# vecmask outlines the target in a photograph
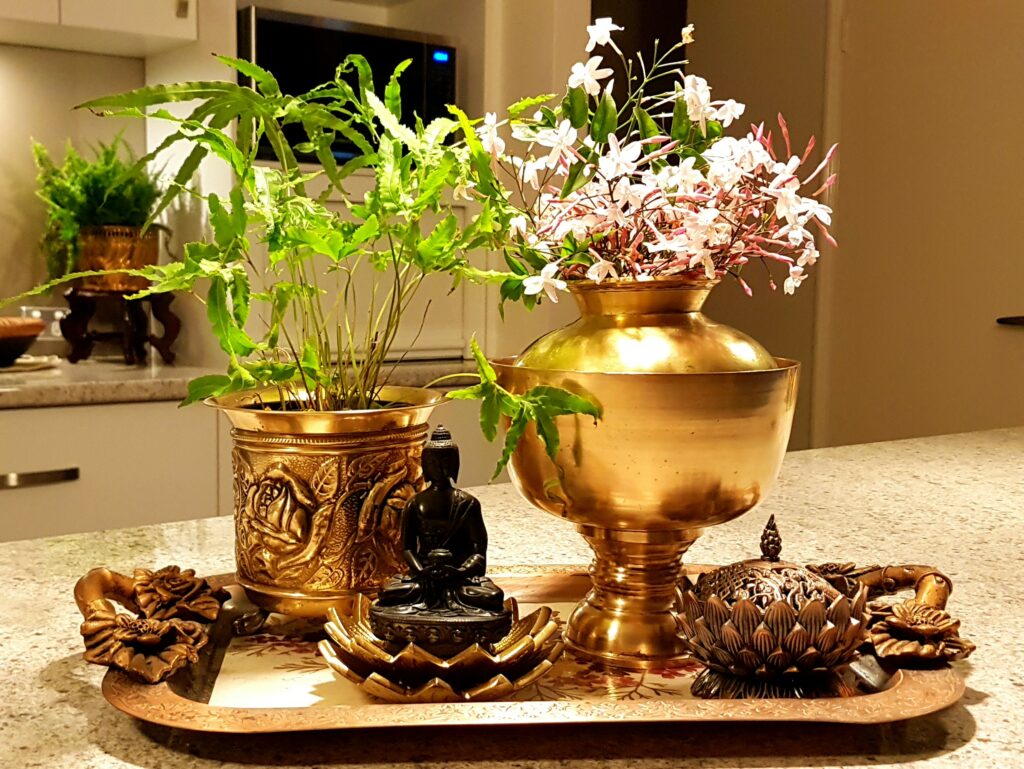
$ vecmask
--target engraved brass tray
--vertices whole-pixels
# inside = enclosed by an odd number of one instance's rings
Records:
[[[512,725],[617,722],[756,722],[789,721],[872,724],[902,720],[935,712],[957,702],[964,690],[963,678],[952,668],[897,671],[890,675],[875,666],[875,675],[851,676],[861,694],[846,699],[770,700],[704,700],[693,697],[688,689],[700,665],[664,670],[607,672],[567,653],[549,673],[508,701],[446,704],[388,704],[375,700],[334,675],[316,651],[316,627],[305,621],[272,616],[268,626],[255,635],[236,637],[232,622],[249,607],[231,575],[209,579],[212,584],[226,587],[239,599],[226,603],[197,664],[156,685],[139,684],[113,668],[105,676],[101,690],[108,701],[125,713],[151,723],[206,732],[249,733],[406,726]],[[575,568],[530,573],[524,570],[494,571],[493,578],[527,613],[540,603],[553,607],[563,618],[590,587],[590,578]],[[687,566],[690,573],[711,568]]]

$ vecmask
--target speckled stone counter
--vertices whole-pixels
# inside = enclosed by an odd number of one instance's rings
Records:
[[[950,606],[979,648],[970,660],[959,664],[969,686],[963,701],[943,712],[911,721],[876,727],[781,725],[769,727],[675,725],[374,731],[232,737],[181,732],[144,726],[106,705],[98,689],[103,670],[80,661],[79,618],[70,595],[73,582],[91,566],[108,565],[120,570],[177,563],[210,575],[232,569],[231,520],[219,518],[118,531],[0,544],[0,685],[0,767],[138,767],[180,769],[196,767],[365,765],[385,769],[389,767],[761,767],[861,766],[994,767],[1024,766],[1024,596],[1019,589],[1024,568],[1024,428],[794,453],[787,457],[779,486],[761,508],[729,524],[708,531],[690,552],[691,561],[719,563],[752,556],[767,514],[776,513],[784,540],[784,555],[803,561],[916,562],[943,567],[956,583]],[[506,485],[474,490],[483,501],[491,535],[491,561],[500,564],[580,564],[588,552],[569,524],[532,510]]]
[[[223,372],[184,366],[126,366],[120,363],[91,360],[73,364],[63,360],[56,368],[31,372],[17,373],[0,370],[0,409],[37,407],[180,400],[186,395],[188,381],[200,375]],[[467,371],[469,364],[459,360],[440,360],[436,361],[407,361],[397,366],[390,383],[397,385],[422,386],[441,376]]]

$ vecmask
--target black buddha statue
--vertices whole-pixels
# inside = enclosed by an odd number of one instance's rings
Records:
[[[409,574],[395,577],[386,582],[370,611],[371,625],[378,637],[395,645],[414,643],[440,656],[449,656],[474,643],[493,644],[510,631],[512,614],[505,608],[503,591],[485,576],[487,539],[480,503],[475,497],[455,487],[459,469],[459,451],[448,430],[439,426],[434,430],[422,454],[423,473],[429,485],[407,503],[403,521],[404,556],[409,568]]]

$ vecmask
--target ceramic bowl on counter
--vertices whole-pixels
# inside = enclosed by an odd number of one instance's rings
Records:
[[[6,368],[12,366],[29,348],[46,326],[43,320],[32,318],[8,317],[0,317],[0,368]]]

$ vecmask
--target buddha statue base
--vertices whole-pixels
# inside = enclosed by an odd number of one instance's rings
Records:
[[[378,604],[372,606],[369,613],[370,625],[375,636],[384,642],[389,651],[394,653],[411,643],[442,659],[448,659],[476,643],[488,650],[510,633],[513,620],[512,612],[505,608],[500,611],[483,611],[467,613],[451,609],[430,609],[407,606],[382,606]]]

